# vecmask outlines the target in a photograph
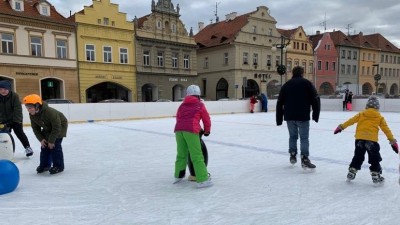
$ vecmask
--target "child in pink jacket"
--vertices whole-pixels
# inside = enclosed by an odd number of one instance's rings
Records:
[[[199,188],[208,187],[213,185],[209,176],[201,148],[199,133],[201,129],[200,120],[203,122],[204,128],[204,135],[207,136],[210,134],[211,122],[207,109],[200,99],[200,88],[196,85],[190,85],[187,89],[187,95],[178,109],[176,117],[176,123],[174,131],[175,133],[177,145],[177,155],[175,165],[175,180],[174,184],[179,183],[184,178],[186,170],[188,155],[190,155],[194,168],[196,176],[197,186]]]

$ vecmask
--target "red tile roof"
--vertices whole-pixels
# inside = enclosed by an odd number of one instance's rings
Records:
[[[299,28],[300,27],[288,30],[277,28],[278,32],[285,37],[290,38],[292,37]]]
[[[349,36],[358,47],[373,49],[378,49],[378,47],[373,43],[367,39],[365,37],[361,31],[360,33],[355,35],[351,35]]]
[[[229,44],[233,42],[240,31],[249,21],[248,20],[249,17],[252,12],[239,16],[232,20],[215,23],[208,25],[197,33],[194,37],[196,42],[201,48],[206,47],[212,47]]]
[[[2,15],[15,17],[19,17],[29,19],[38,20],[46,22],[50,22],[55,23],[67,25],[73,25],[75,24],[63,16],[59,13],[57,11],[54,6],[49,3],[46,1],[44,1],[50,5],[50,16],[44,16],[40,14],[36,7],[36,4],[38,4],[40,0],[25,0],[24,3],[24,11],[17,11],[13,10],[8,0],[0,0],[0,16]]]
[[[308,37],[311,42],[312,42],[313,48],[314,50],[317,47],[319,42],[323,36],[323,33],[319,33],[321,34],[311,35],[308,36]]]
[[[359,47],[359,45],[355,42],[354,42],[352,38],[348,36],[341,31],[332,31],[334,32],[330,32],[330,36],[332,40],[336,47],[337,46],[344,46],[355,47]]]
[[[364,36],[366,40],[367,40],[375,45],[379,50],[387,52],[400,53],[400,50],[394,45],[379,33],[374,33],[376,34],[366,35]]]

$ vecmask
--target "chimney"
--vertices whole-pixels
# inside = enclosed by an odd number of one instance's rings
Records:
[[[233,20],[236,18],[237,14],[237,12],[233,12],[231,13],[230,14],[230,19]]]
[[[198,28],[200,32],[203,28],[204,30],[204,22],[198,22]]]
[[[226,17],[226,21],[229,21],[230,19],[230,14],[226,14],[225,17]]]
[[[363,36],[363,32],[359,32],[359,35],[362,36]]]
[[[316,35],[320,35],[320,31],[318,29],[316,32]]]

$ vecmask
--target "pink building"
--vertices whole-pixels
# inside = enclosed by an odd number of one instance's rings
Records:
[[[337,80],[338,60],[338,54],[335,48],[334,42],[331,38],[329,33],[325,33],[321,34],[318,31],[317,34],[309,36],[309,39],[313,42],[314,58],[315,65],[314,68],[314,84],[317,90],[320,95],[330,95],[334,94],[336,87]]]

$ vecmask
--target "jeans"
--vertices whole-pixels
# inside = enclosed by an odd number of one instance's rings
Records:
[[[300,149],[301,155],[307,156],[308,158],[309,154],[309,131],[310,121],[287,121],[287,125],[289,133],[289,153],[293,153],[291,152],[297,153],[297,141],[300,135]]]

